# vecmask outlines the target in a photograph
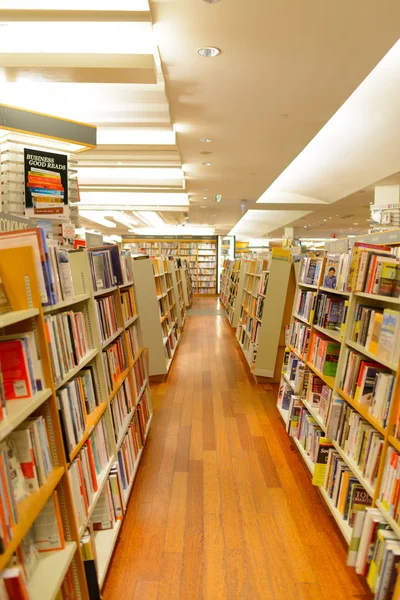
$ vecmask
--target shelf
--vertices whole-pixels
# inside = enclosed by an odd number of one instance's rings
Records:
[[[290,381],[286,374],[287,373],[282,372],[281,374],[283,378],[294,391],[294,382]]]
[[[305,357],[302,356],[299,351],[289,344],[287,346],[291,352],[292,352],[303,362],[307,361],[306,360]]]
[[[113,287],[102,289],[94,292],[94,297],[97,297],[102,295],[109,294],[117,290],[118,288],[118,286],[113,286]]]
[[[120,375],[120,376],[116,385],[113,389],[109,396],[109,402],[111,402],[119,390],[122,384],[125,380],[129,373],[130,369],[129,367],[123,371]]]
[[[369,351],[363,346],[355,342],[346,340],[346,345],[357,351],[365,356],[386,367],[393,371],[397,371],[398,363],[392,363],[389,361],[384,360],[379,358],[379,356],[374,354]]]
[[[139,315],[137,314],[135,315],[124,322],[124,328],[126,329],[136,321],[139,317]]]
[[[38,315],[40,310],[36,308],[32,308],[30,309],[13,311],[0,315],[0,329],[16,323],[29,319]]]
[[[140,357],[143,352],[143,348],[140,348],[139,351],[138,351],[133,359],[132,364],[132,368],[134,365]]]
[[[296,437],[291,437],[290,435],[291,440],[293,440],[293,441],[299,450],[300,454],[302,457],[305,463],[311,474],[313,474],[315,466],[314,463],[306,452],[302,446],[300,442]]]
[[[298,283],[298,286],[301,287],[309,288],[314,290],[318,290],[319,286],[314,284]]]
[[[64,549],[58,551],[39,553],[39,561],[30,580],[28,585],[29,591],[29,596],[31,600],[55,600],[74,556],[77,546],[76,542],[66,542]]]
[[[397,536],[399,539],[400,537],[400,526],[389,514],[385,509],[382,504],[380,500],[376,500],[376,506],[380,511],[382,515],[387,522],[391,527]]]
[[[98,490],[94,493],[93,499],[88,511],[88,515],[86,516],[85,521],[79,528],[79,535],[81,538],[90,520],[97,502],[103,490],[108,478],[108,476],[117,458],[113,454],[110,459],[106,466],[98,477]]]
[[[74,299],[62,301],[54,305],[48,306],[43,307],[43,313],[45,314],[57,311],[57,310],[66,308],[74,305],[89,299],[90,295],[88,294],[81,294],[83,295],[76,296]]]
[[[61,381],[61,382],[56,385],[55,389],[57,390],[67,383],[70,379],[74,377],[80,370],[95,358],[98,353],[98,349],[91,349],[87,354],[75,368],[69,371]]]
[[[350,296],[350,292],[345,291],[341,291],[321,286],[318,291],[322,291],[328,293],[337,294],[335,295],[340,295],[348,297]]]
[[[82,438],[73,451],[70,452],[70,462],[72,462],[84,445],[95,427],[106,410],[107,404],[103,401],[94,411],[87,416],[86,428]]]
[[[103,586],[108,568],[113,554],[114,549],[119,533],[123,521],[121,520],[115,522],[113,529],[98,531],[95,532],[94,536],[96,548],[97,559],[98,577],[100,588]]]
[[[380,302],[390,303],[395,304],[400,304],[400,298],[371,294],[366,293],[362,292],[355,292],[354,295],[358,297],[371,299],[372,300],[376,300]]]
[[[342,340],[340,332],[335,330],[330,330],[314,324],[311,326],[316,330],[340,343]]]
[[[136,404],[135,406],[130,413],[126,416],[122,427],[121,428],[121,434],[118,436],[118,440],[116,444],[117,452],[118,452],[122,444],[125,437],[127,431],[134,415],[136,408]]]
[[[289,411],[284,409],[281,407],[277,405],[276,407],[280,414],[285,424],[287,424],[288,419]]]
[[[325,375],[318,370],[311,362],[307,361],[306,364],[315,374],[319,376],[321,380],[322,380],[332,389],[334,388],[335,378],[335,377]]]
[[[368,410],[369,407],[366,405],[362,405],[357,402],[342,390],[339,387],[337,390],[344,400],[349,404],[367,421],[378,431],[383,435],[385,435],[386,431],[377,419],[371,415]]]
[[[118,285],[119,289],[125,289],[129,287],[134,285],[134,282],[132,281],[127,283],[126,283],[119,286]]]
[[[15,429],[20,424],[27,418],[52,395],[52,389],[46,389],[37,393],[32,397],[24,399],[7,401],[7,416],[4,420],[0,422],[0,442]]]
[[[55,467],[49,475],[45,483],[37,490],[31,493],[17,505],[18,522],[15,526],[12,533],[12,539],[5,549],[4,553],[0,555],[0,572],[5,568],[15,551],[45,505],[64,474],[64,467]]]
[[[334,505],[326,490],[322,487],[318,488],[326,503],[340,530],[347,543],[350,544],[352,536],[353,531],[348,522],[343,519],[343,516],[340,512]]]
[[[300,398],[300,400],[305,407],[316,421],[321,428],[324,432],[326,431],[326,427],[323,423],[318,411],[317,407],[312,407],[307,401],[307,400]]]
[[[138,405],[142,397],[144,392],[148,385],[148,379],[146,378],[142,386],[136,399],[136,406]]]
[[[307,325],[311,326],[311,323],[305,317],[301,316],[296,313],[293,313],[293,317],[296,319],[301,321]]]
[[[121,326],[115,333],[101,344],[101,348],[104,349],[114,341],[124,330]]]

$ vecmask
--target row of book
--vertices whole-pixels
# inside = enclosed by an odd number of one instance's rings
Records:
[[[370,352],[378,357],[382,360],[397,363],[399,359],[400,349],[399,339],[400,331],[400,311],[385,308],[385,309],[357,303],[351,330],[350,339],[355,342],[363,346]]]
[[[119,285],[123,285],[124,283],[121,264],[119,247],[116,245],[111,245],[88,250],[89,261],[94,291],[100,291]]]
[[[0,445],[0,495],[1,499],[0,508],[0,553],[4,550],[12,539],[14,528],[18,521],[17,504],[26,498],[29,494],[45,484],[49,475],[53,469],[53,462],[47,435],[46,423],[43,416],[38,416],[27,420],[16,428]]]
[[[294,320],[292,323],[289,334],[289,343],[302,357],[306,357],[310,340],[311,334],[311,327],[308,326],[300,322]]]
[[[125,323],[135,316],[137,313],[135,299],[133,289],[131,286],[128,290],[121,290],[121,298],[122,312],[124,323]]]
[[[110,460],[110,454],[105,421],[104,416],[96,426],[93,431],[77,456],[70,465],[68,473],[76,514],[78,529],[85,525],[94,496],[98,488],[101,475]]]
[[[125,424],[127,418],[132,412],[135,406],[135,402],[128,377],[123,383],[114,397],[111,404],[111,411],[113,422],[113,426],[115,438],[115,441],[118,442]]]
[[[101,341],[104,343],[115,334],[116,334],[119,328],[116,300],[115,296],[111,294],[112,295],[97,298],[95,302],[96,306],[96,314],[99,327]]]
[[[323,293],[317,293],[314,311],[313,324],[326,329],[339,332],[342,331],[346,318],[347,313],[348,301],[339,297],[332,297]]]
[[[128,356],[124,337],[119,337],[115,342],[111,344],[102,352],[102,356],[105,372],[108,392],[111,394],[118,382],[121,375],[128,367]]]
[[[73,379],[57,391],[57,401],[66,455],[68,462],[70,454],[81,440],[87,428],[87,421],[88,415],[94,411],[99,404],[99,398],[94,384],[93,371],[92,366],[88,367],[80,371],[78,376]]]
[[[315,366],[318,371],[327,376],[334,377],[336,376],[338,361],[340,350],[340,343],[335,341],[324,338],[322,335],[314,334],[312,337],[309,358],[310,362]]]
[[[387,296],[399,297],[400,293],[400,274],[399,270],[400,264],[399,260],[394,256],[390,247],[374,245],[356,242],[352,253],[350,271],[347,289],[356,292],[362,292]]]
[[[323,259],[318,257],[307,257],[302,260],[300,269],[299,278],[299,282],[303,284],[310,285],[318,285],[321,271],[322,269]]]
[[[400,563],[400,542],[396,535],[387,523],[379,510],[375,508],[368,508],[364,510],[360,510],[356,513],[351,541],[346,564],[355,568],[356,573],[365,577],[370,588],[376,600],[392,600],[398,575],[398,567]]]
[[[134,358],[138,352],[140,347],[139,332],[139,326],[136,322],[127,329],[127,335],[129,347],[132,358]]]
[[[69,371],[77,367],[90,350],[89,340],[87,332],[85,316],[83,312],[79,312],[67,311],[44,317],[54,380],[56,385],[62,381]]]
[[[294,305],[294,310],[295,316],[297,315],[303,318],[308,322],[311,323],[312,318],[311,314],[313,310],[316,296],[314,292],[299,289],[299,292]]]

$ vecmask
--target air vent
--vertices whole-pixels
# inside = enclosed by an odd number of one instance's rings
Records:
[[[342,216],[341,219],[346,219],[351,218],[355,215],[351,214],[347,214],[347,215]]]

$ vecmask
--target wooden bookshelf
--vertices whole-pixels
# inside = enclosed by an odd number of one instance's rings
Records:
[[[78,597],[82,600],[90,600],[80,548],[81,538],[92,515],[112,467],[116,463],[118,450],[111,411],[111,404],[117,389],[124,380],[128,380],[136,403],[129,417],[132,420],[145,392],[150,415],[146,430],[146,436],[150,426],[152,412],[147,364],[147,352],[143,343],[140,314],[136,313],[124,322],[123,317],[121,292],[131,288],[137,304],[132,258],[127,258],[127,264],[132,279],[122,285],[98,292],[94,292],[87,250],[70,252],[70,263],[75,292],[75,298],[42,309],[32,251],[29,247],[0,251],[0,274],[12,306],[12,312],[3,315],[0,321],[1,335],[32,330],[36,333],[46,385],[44,390],[27,399],[8,402],[8,415],[0,424],[0,439],[4,439],[29,416],[39,411],[46,419],[54,467],[43,486],[31,494],[18,505],[18,523],[14,528],[12,538],[5,551],[0,557],[0,570],[4,569],[13,553],[27,533],[52,493],[57,490],[59,498],[66,545],[64,550],[41,554],[38,565],[29,582],[29,591],[33,600],[49,600],[55,598],[68,569],[72,568],[73,578]],[[55,385],[51,365],[44,316],[70,310],[83,312],[85,320],[90,350],[80,363],[65,376],[61,382]],[[98,490],[93,497],[85,524],[78,528],[72,490],[68,475],[69,468],[93,431],[98,427],[101,419],[105,424],[109,454],[108,464],[98,477]],[[69,456],[67,462],[59,418],[56,390],[76,376],[88,364],[91,368],[99,406],[87,416],[85,432]],[[112,393],[108,392],[101,351],[120,338],[124,338],[128,365]],[[96,311],[96,298],[114,295],[118,324],[117,332],[102,342]],[[121,524],[111,542],[108,535],[97,537],[95,541],[99,556],[98,575],[100,588],[105,579]],[[139,359],[143,361],[143,368],[146,374],[145,381],[136,397],[131,377],[135,364]],[[136,327],[139,347],[135,355],[131,353],[127,335],[130,327]],[[137,456],[135,472],[124,495],[125,507],[129,497],[143,450]],[[121,439],[130,424],[128,420],[120,434]]]
[[[239,321],[240,313],[240,303],[243,296],[246,264],[244,260],[225,260],[223,270],[221,276],[221,284],[220,299],[224,307],[227,318],[232,327],[236,329]]]
[[[178,305],[175,298],[173,275],[169,268],[169,260],[156,258],[152,259],[145,257],[135,259],[133,263],[136,285],[136,295],[138,311],[142,324],[143,338],[145,346],[149,349],[150,364],[149,369],[149,375],[153,380],[165,378],[169,371],[178,346],[181,332],[178,322]]]
[[[289,324],[295,286],[294,266],[291,260],[290,250],[274,249],[269,259],[258,259],[244,262],[244,271],[241,277],[241,287],[242,293],[237,295],[240,311],[236,334],[237,340],[252,373],[260,381],[265,377],[272,381],[279,381],[282,361],[285,345],[285,327]],[[262,317],[256,315],[253,308],[258,302],[263,302]],[[269,278],[265,294],[260,291],[260,283],[265,278]],[[248,330],[249,325],[252,329],[251,334]]]
[[[333,290],[322,285],[325,264],[323,264],[317,286],[298,283],[296,297],[299,290],[313,290],[317,294],[323,293],[336,297],[342,297],[347,306],[346,319],[340,331],[328,330],[313,323],[315,315],[312,311],[310,321],[296,314],[294,304],[291,322],[299,321],[306,324],[310,328],[311,334],[307,355],[303,356],[288,343],[287,350],[295,354],[305,365],[309,369],[321,378],[333,391],[332,397],[342,399],[357,412],[379,433],[383,436],[383,447],[376,479],[374,486],[363,474],[358,464],[344,450],[334,439],[331,444],[353,474],[368,493],[372,499],[372,505],[379,509],[400,539],[400,525],[386,511],[379,498],[383,474],[388,448],[392,445],[400,454],[400,442],[393,434],[396,420],[400,406],[400,365],[390,360],[384,360],[351,339],[354,323],[357,304],[361,304],[382,309],[387,308],[398,309],[400,299],[396,298],[365,293]],[[341,380],[345,365],[345,358],[346,348],[356,351],[367,360],[372,360],[387,368],[395,377],[394,389],[386,426],[369,411],[369,406],[358,402],[341,389]],[[340,344],[340,349],[336,377],[325,376],[315,368],[309,359],[311,340],[315,333],[322,334],[325,338],[334,340]],[[320,487],[320,492],[337,523],[346,541],[350,543],[352,531],[348,523],[334,505],[324,489]],[[326,432],[326,427],[319,416],[318,408],[311,407],[304,396],[298,393],[298,399],[316,421],[322,430]],[[277,408],[283,420],[287,424],[290,412],[278,404]],[[310,463],[310,457],[306,455],[304,449],[300,450],[298,440],[293,438],[294,444],[299,450],[306,462]],[[292,385],[287,376],[283,371],[281,385],[285,382]],[[375,240],[368,242],[368,238],[362,238],[365,243],[384,243]]]

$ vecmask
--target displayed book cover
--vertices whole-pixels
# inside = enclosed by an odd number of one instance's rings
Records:
[[[350,501],[351,513],[349,517],[349,523],[350,527],[353,527],[357,511],[364,511],[366,507],[370,506],[372,503],[372,499],[364,488],[361,484],[355,484],[352,488]]]
[[[65,208],[68,204],[68,159],[67,155],[57,154],[44,150],[35,150],[24,148],[25,197],[26,216],[40,216],[47,215],[59,218],[64,216]]]
[[[373,354],[377,355],[380,337],[381,326],[383,321],[383,313],[375,312],[374,319],[372,323],[370,339],[368,347],[369,352]]]
[[[378,343],[378,353],[381,359],[390,361],[394,363],[398,362],[400,350],[398,340],[399,342],[400,320],[400,312],[389,309],[385,309],[383,315]]]
[[[323,282],[323,287],[333,289],[337,289],[339,268],[340,266],[340,255],[336,254],[330,254],[328,253],[326,257],[326,263]]]
[[[396,286],[397,274],[397,263],[390,261],[386,261],[382,263],[382,267],[380,276],[378,292],[379,295],[388,296],[392,296]]]
[[[329,452],[332,448],[332,443],[328,439],[324,438],[320,438],[318,452],[316,461],[312,480],[312,484],[316,486],[322,487],[324,486],[325,476],[326,475]]]

